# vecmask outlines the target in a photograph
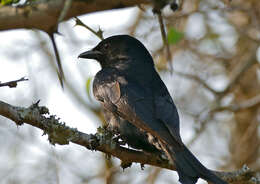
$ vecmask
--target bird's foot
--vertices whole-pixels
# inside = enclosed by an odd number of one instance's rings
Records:
[[[123,140],[120,135],[115,135],[112,139],[117,143],[120,145],[126,145],[126,141]]]

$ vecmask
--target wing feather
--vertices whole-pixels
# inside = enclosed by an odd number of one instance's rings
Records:
[[[179,135],[178,116],[176,108],[172,102],[171,104],[171,99],[172,98],[168,99],[162,96],[155,95],[152,90],[149,90],[149,87],[144,87],[138,84],[138,82],[132,82],[126,79],[127,83],[122,83],[122,76],[120,76],[120,80],[116,77],[108,79],[106,78],[105,80],[101,77],[102,81],[97,78],[101,76],[97,76],[94,82],[94,94],[97,99],[102,102],[105,109],[113,113],[115,113],[124,119],[135,125],[137,127],[151,133],[151,134],[159,139],[164,142],[174,146],[179,147],[183,145],[181,139]]]

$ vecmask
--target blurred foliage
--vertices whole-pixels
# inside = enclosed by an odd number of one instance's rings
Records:
[[[8,5],[16,4],[20,2],[20,0],[1,0],[0,3],[1,6]]]
[[[0,8],[4,6],[11,5],[11,6],[24,5],[28,5],[33,4],[31,3],[38,1],[36,0],[0,0]]]
[[[184,33],[178,31],[173,27],[171,27],[168,32],[168,40],[169,44],[176,44],[184,37]]]

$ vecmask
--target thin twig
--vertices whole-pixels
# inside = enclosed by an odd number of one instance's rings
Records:
[[[145,180],[145,182],[143,183],[153,184],[157,181],[156,180],[161,172],[163,170],[160,168],[153,168],[152,172],[150,172],[150,173]]]
[[[183,73],[176,71],[174,73],[180,76],[193,80],[199,83],[200,84],[206,89],[214,94],[218,93],[212,88],[203,80],[199,77],[195,75]]]
[[[16,87],[18,82],[24,81],[28,81],[28,79],[24,77],[21,78],[17,80],[7,82],[3,83],[0,82],[0,87],[8,86],[8,87],[12,88]]]
[[[222,106],[215,109],[213,110],[216,112],[228,110],[229,111],[235,112],[246,109],[251,108],[255,106],[260,105],[260,95],[257,95],[253,97],[238,104],[231,104],[227,106]]]
[[[249,52],[254,54],[247,55],[249,54],[245,54],[245,58],[241,58],[241,62],[237,65],[235,67],[232,71],[230,77],[230,81],[227,87],[223,91],[219,92],[219,96],[220,98],[224,96],[229,92],[231,88],[235,85],[247,70],[255,63],[256,63],[256,57],[255,52],[257,48],[257,46],[258,45],[254,44],[253,49],[254,52]]]
[[[170,50],[170,47],[167,39],[167,35],[166,33],[164,24],[162,14],[160,9],[159,11],[155,12],[157,13],[160,26],[161,34],[164,46],[166,48],[166,52],[167,60],[170,66],[170,70],[171,74],[173,72],[172,57]]]
[[[206,128],[209,121],[212,119],[213,115],[213,111],[209,111],[211,112],[208,112],[207,118],[206,116],[205,119],[201,120],[199,129],[196,129],[196,133],[195,136],[186,144],[189,148],[197,139],[198,141],[198,139],[202,134]]]
[[[103,31],[99,28],[99,30],[97,31],[94,30],[82,22],[79,18],[75,17],[76,24],[75,27],[77,25],[85,27],[87,29],[95,35],[102,40],[104,39],[103,35]]]
[[[65,78],[63,70],[61,61],[59,53],[56,42],[54,36],[54,32],[50,33],[47,33],[49,36],[51,40],[51,42],[53,46],[54,51],[56,60],[58,67],[58,68],[57,72],[60,83],[61,85],[63,89],[64,87],[63,81],[65,80]]]
[[[134,35],[134,33],[135,33],[137,28],[139,25],[141,21],[143,16],[143,12],[140,10],[139,9],[138,14],[135,20],[135,21],[131,26],[129,29],[129,33],[130,35]]]

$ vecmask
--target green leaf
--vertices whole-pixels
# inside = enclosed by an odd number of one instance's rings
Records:
[[[184,33],[183,32],[179,32],[179,31],[172,27],[171,27],[168,32],[168,40],[169,44],[176,44],[184,37]]]
[[[9,5],[18,3],[20,0],[1,0],[0,3],[1,1],[1,5]]]
[[[87,94],[89,99],[92,100],[91,93],[91,85],[93,77],[89,77],[86,82],[86,88]]]
[[[217,39],[221,36],[215,33],[210,33],[209,35],[208,33],[208,38],[213,39]]]

